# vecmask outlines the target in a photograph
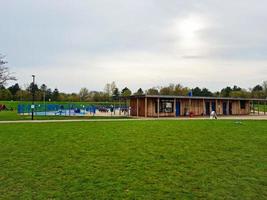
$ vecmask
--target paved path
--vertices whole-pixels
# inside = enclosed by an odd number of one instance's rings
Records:
[[[119,122],[126,121],[146,121],[165,120],[209,120],[209,118],[207,117],[195,117],[191,118],[185,117],[181,117],[177,118],[141,118],[121,119],[77,119],[57,120],[32,120],[34,121],[28,120],[6,121],[0,121],[0,124],[17,123],[52,123],[71,122],[116,122],[121,121]],[[246,115],[244,116],[219,116],[218,120],[267,120],[267,115],[263,116],[264,115],[257,116],[259,115]]]

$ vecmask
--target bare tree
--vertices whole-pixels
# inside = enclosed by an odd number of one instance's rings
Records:
[[[79,94],[81,102],[82,101],[88,100],[87,99],[89,95],[89,92],[87,88],[81,88]]]
[[[8,64],[7,63],[4,59],[5,56],[2,56],[0,53],[0,85],[4,85],[8,82],[6,81],[12,80],[16,80],[16,79],[13,75],[9,70],[7,66],[4,64]]]

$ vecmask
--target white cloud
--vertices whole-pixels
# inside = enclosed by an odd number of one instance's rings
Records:
[[[121,0],[116,1],[104,0],[97,1],[67,0],[63,2],[48,0],[35,1],[31,0],[19,1],[11,0],[0,3],[3,8],[0,15],[3,20],[0,35],[1,52],[7,55],[10,67],[16,72],[20,83],[30,82],[32,73],[37,74],[37,79],[40,83],[44,82],[51,87],[58,87],[62,90],[69,91],[78,91],[80,87],[87,87],[91,89],[102,89],[105,83],[115,80],[121,87],[128,86],[134,89],[150,87],[175,82],[181,82],[185,85],[207,87],[215,90],[227,85],[237,84],[243,87],[248,87],[266,80],[267,68],[267,28],[265,24],[267,20],[267,14],[265,10],[267,3],[262,0],[238,0],[234,1],[205,0],[201,1],[185,0],[181,1],[171,0],[167,2],[162,0],[135,1]]]

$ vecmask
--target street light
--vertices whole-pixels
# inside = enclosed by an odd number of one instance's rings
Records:
[[[34,89],[35,85],[35,75],[32,75],[33,80],[32,85],[32,106],[31,104],[32,114],[31,118],[33,121],[34,117],[34,111],[35,107],[34,103],[35,97],[35,87]]]

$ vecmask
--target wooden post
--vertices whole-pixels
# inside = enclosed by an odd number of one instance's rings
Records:
[[[226,112],[228,116],[230,114],[229,105],[229,100],[227,100],[227,112]]]
[[[218,100],[216,98],[215,103],[215,110],[218,115],[219,113]]]
[[[241,112],[241,100],[238,100],[238,113],[240,116]]]
[[[147,97],[145,97],[145,117],[147,117]]]
[[[259,109],[260,105],[260,102],[258,100],[258,115],[260,115],[260,107]]]
[[[139,98],[137,96],[137,117],[139,117]]]
[[[254,101],[252,99],[252,104],[253,114],[255,114]]]
[[[159,104],[160,102],[158,97],[157,102],[157,112],[158,116],[157,116],[159,119],[159,108],[160,108]]]
[[[205,106],[205,100],[203,98],[203,116],[206,115]]]
[[[249,115],[251,112],[251,102],[250,100],[248,104],[249,108]]]
[[[191,108],[191,99],[189,97],[189,104],[188,113],[190,116]]]
[[[174,117],[176,117],[176,99],[174,97],[174,110],[173,108],[174,112]]]

